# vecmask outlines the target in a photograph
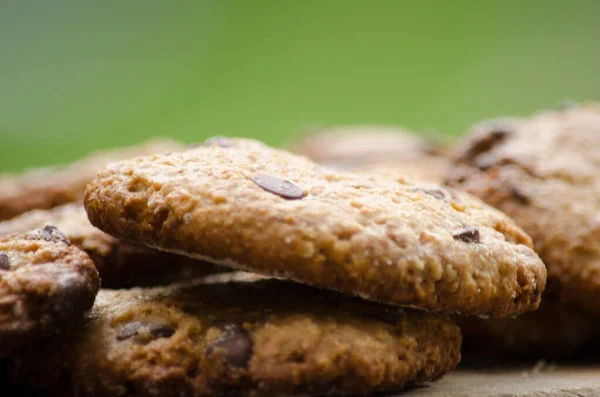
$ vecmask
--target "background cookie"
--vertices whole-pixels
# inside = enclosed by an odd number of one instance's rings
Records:
[[[329,393],[362,394],[383,390],[397,390],[409,385],[435,380],[455,367],[460,358],[460,330],[447,316],[391,308],[293,283],[236,274],[214,277],[188,284],[147,290],[100,291],[96,304],[81,326],[72,332],[72,336],[36,347],[35,351],[11,357],[12,377],[26,381],[35,374],[38,387],[62,396],[75,394],[84,389],[87,396],[113,395],[128,396],[150,395],[171,396],[192,395],[197,396],[232,395],[266,396],[308,393],[321,395]]]
[[[204,262],[184,256],[162,252],[142,246],[128,243],[108,235],[90,224],[82,204],[80,202],[66,204],[47,210],[33,210],[20,215],[8,221],[0,222],[0,236],[12,233],[42,228],[49,225],[55,226],[66,236],[69,241],[86,252],[94,262],[102,280],[102,286],[106,288],[121,288],[125,287],[161,285],[219,272],[225,269],[213,264]]]
[[[378,301],[436,310],[450,310],[473,314],[510,315],[536,308],[545,284],[545,266],[530,247],[531,239],[507,217],[470,196],[433,185],[417,184],[370,175],[339,172],[320,166],[305,158],[271,148],[252,140],[220,138],[185,152],[162,156],[151,156],[110,164],[88,187],[85,203],[91,222],[108,233],[150,246],[268,275],[273,275],[361,296]]]
[[[41,230],[0,237],[0,356],[4,356],[25,345],[32,344],[42,338],[67,326],[69,322],[74,321],[83,316],[83,312],[92,306],[99,287],[99,278],[92,262],[86,254],[74,246],[55,228],[48,227]]]
[[[290,145],[291,151],[308,156],[316,162],[338,168],[353,169],[377,172],[381,171],[402,173],[405,177],[425,180],[435,182],[441,181],[446,171],[449,161],[444,153],[446,149],[439,139],[429,138],[409,132],[401,128],[395,127],[360,125],[358,126],[341,126],[325,127],[312,129],[310,134],[300,137],[297,142]]]
[[[560,358],[574,353],[584,345],[593,334],[592,321],[589,317],[571,308],[566,307],[551,297],[544,297],[538,309],[534,312],[524,314],[516,318],[488,319],[473,317],[455,316],[454,319],[459,325],[463,334],[464,344],[463,352],[481,355],[511,356],[536,359],[545,358]]]
[[[82,200],[87,184],[103,166],[109,162],[149,154],[181,150],[185,146],[176,141],[164,139],[156,139],[131,147],[107,151],[95,152],[84,158],[69,165],[32,169],[19,174],[0,174],[0,220],[9,219],[19,214],[32,209],[47,209],[64,203]]]
[[[557,111],[542,112],[527,119],[501,119],[478,124],[457,152],[457,163],[447,177],[447,184],[469,191],[510,216],[533,237],[536,249],[548,267],[549,293],[559,293],[562,300],[586,310],[590,314],[600,316],[600,215],[600,105],[588,104]]]

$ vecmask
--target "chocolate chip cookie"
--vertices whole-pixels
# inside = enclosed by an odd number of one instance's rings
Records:
[[[65,204],[46,210],[33,210],[20,215],[8,221],[0,222],[0,236],[17,232],[23,232],[48,226],[55,226],[66,236],[69,241],[87,253],[94,262],[102,280],[103,288],[120,288],[138,286],[148,286],[161,285],[227,270],[211,263],[204,262],[188,257],[159,251],[142,246],[128,243],[108,235],[90,224],[81,202]]]
[[[469,191],[510,216],[532,236],[536,250],[548,267],[549,293],[560,294],[560,299],[593,315],[600,315],[600,213],[600,104],[586,104],[561,110],[541,112],[529,118],[493,120],[476,125],[457,152],[457,162],[447,177],[447,184]]]
[[[558,358],[570,355],[579,350],[591,337],[593,333],[592,324],[593,320],[584,314],[564,305],[555,299],[545,296],[542,301],[537,311],[524,314],[516,318],[485,319],[474,317],[455,316],[454,318],[461,328],[464,340],[464,352],[480,355],[511,356],[537,359],[544,358]]]
[[[56,228],[48,227],[22,234],[14,234],[0,237],[0,357],[5,356],[54,332],[68,326],[71,321],[83,316],[83,312],[92,307],[99,285],[99,278],[92,262],[86,254],[71,244]]]
[[[9,365],[12,378],[27,382],[35,376],[37,387],[59,396],[213,396],[222,395],[275,396],[295,394],[365,394],[377,391],[390,391],[437,379],[454,368],[460,360],[460,330],[447,316],[383,306],[333,292],[315,289],[294,283],[235,273],[231,275],[214,276],[190,283],[152,289],[102,290],[84,323],[72,330],[72,335],[11,357]]]
[[[87,183],[92,179],[101,168],[109,162],[144,155],[181,150],[186,146],[175,141],[163,139],[158,139],[143,143],[137,146],[108,151],[94,153],[69,165],[34,169],[18,174],[0,174],[0,220],[8,219],[32,209],[47,209],[64,203],[82,200]]]
[[[531,239],[506,216],[467,194],[429,184],[415,184],[403,180],[331,170],[302,157],[250,140],[221,138],[187,151],[166,156],[149,156],[111,164],[88,186],[85,203],[91,222],[109,234],[149,246],[206,260],[227,266],[337,290],[390,304],[409,305],[425,309],[505,316],[536,308],[545,285],[545,266],[531,247]]]
[[[435,182],[440,182],[446,172],[449,160],[445,154],[446,149],[439,139],[427,138],[397,127],[360,125],[352,126],[323,127],[312,130],[310,135],[305,135],[297,142],[291,145],[292,151],[305,155],[319,163],[339,168],[359,170],[372,172],[401,173],[407,177]]]

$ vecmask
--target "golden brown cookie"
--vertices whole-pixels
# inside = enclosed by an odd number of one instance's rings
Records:
[[[537,251],[548,267],[549,292],[560,296],[563,301],[580,308],[592,315],[600,315],[600,213],[600,104],[588,104],[557,111],[540,112],[529,118],[493,120],[476,125],[457,152],[457,163],[447,177],[447,184],[471,192],[511,217],[532,236]]]
[[[7,221],[0,222],[0,236],[8,234],[42,228],[49,225],[57,227],[67,238],[73,244],[86,252],[94,262],[102,280],[102,286],[106,288],[121,288],[137,286],[149,286],[162,285],[227,270],[211,263],[204,262],[184,256],[167,253],[123,241],[108,235],[90,224],[82,204],[79,202],[66,204],[46,210],[32,210]]]
[[[410,179],[425,180],[435,182],[440,182],[446,172],[449,160],[445,154],[446,149],[442,143],[430,137],[429,139],[398,127],[391,127],[371,125],[359,125],[355,126],[344,126],[324,127],[312,130],[310,135],[306,135],[300,138],[298,142],[291,145],[291,150],[297,153],[305,155],[317,162],[329,166],[348,169],[401,174]]]
[[[567,307],[551,297],[544,297],[537,311],[524,314],[516,318],[487,319],[474,317],[455,316],[454,320],[458,323],[463,333],[464,343],[464,352],[480,355],[511,356],[538,359],[560,358],[575,353],[589,340],[593,333],[592,324],[592,319],[572,308]]]
[[[11,353],[24,346],[32,344],[49,335],[68,327],[69,323],[83,317],[84,311],[92,307],[99,285],[99,278],[92,262],[86,254],[71,244],[56,228],[47,227],[41,230],[36,230],[21,234],[14,234],[0,237],[0,357]]]
[[[277,396],[295,394],[365,394],[377,391],[390,391],[437,379],[454,368],[460,360],[460,330],[447,316],[383,306],[333,292],[315,289],[294,283],[234,273],[183,284],[153,289],[101,290],[95,305],[83,324],[73,330],[71,335],[11,357],[9,365],[13,378],[26,382],[36,377],[35,387],[60,396],[160,396],[164,397],[233,395],[248,396]]]
[[[185,146],[179,142],[163,139],[156,139],[131,147],[114,150],[93,153],[86,157],[69,165],[32,169],[19,174],[0,174],[0,220],[9,219],[24,212],[34,209],[47,209],[65,203],[82,200],[86,185],[104,165],[112,161],[120,160],[148,154],[182,150]]]
[[[331,170],[306,159],[251,140],[221,138],[185,152],[142,157],[109,165],[88,187],[85,203],[91,222],[108,233],[134,242],[232,267],[337,290],[382,302],[430,309],[499,316],[512,315],[536,308],[545,285],[545,266],[531,248],[531,239],[507,217],[469,195],[429,184],[414,184],[403,180]]]

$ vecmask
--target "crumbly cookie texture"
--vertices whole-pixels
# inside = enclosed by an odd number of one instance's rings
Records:
[[[300,137],[297,142],[290,145],[290,149],[295,152],[306,156],[321,164],[339,168],[377,172],[401,174],[410,179],[412,178],[434,182],[441,182],[448,166],[449,160],[445,154],[446,148],[438,139],[426,138],[398,127],[370,125],[357,125],[355,126],[335,126],[316,128],[311,129],[311,133]]]
[[[87,187],[85,206],[92,223],[112,235],[164,250],[209,260],[223,265],[337,290],[386,303],[483,315],[508,316],[536,308],[545,285],[546,271],[543,263],[531,248],[531,239],[506,216],[467,194],[429,184],[417,184],[381,176],[341,172],[319,166],[306,158],[271,148],[252,140],[218,138],[185,152],[143,157],[111,164]]]
[[[6,221],[0,222],[0,236],[20,232],[52,226],[57,227],[66,237],[73,244],[86,252],[93,261],[100,275],[103,288],[121,288],[139,286],[150,286],[161,285],[228,270],[213,264],[188,257],[163,252],[117,239],[92,226],[88,219],[82,204],[82,202],[66,204],[46,210],[32,210]]]
[[[479,355],[523,357],[537,359],[553,359],[568,356],[578,351],[593,336],[592,319],[584,314],[564,305],[552,297],[544,296],[537,311],[519,316],[515,318],[483,319],[475,317],[453,316],[463,333],[464,345],[463,352]]]
[[[86,157],[69,165],[32,169],[19,174],[0,173],[0,220],[9,219],[22,213],[34,209],[47,209],[65,203],[82,200],[86,186],[94,177],[98,171],[110,162],[148,154],[182,150],[186,146],[176,141],[164,139],[156,139],[131,147],[93,153]]]
[[[563,110],[538,113],[527,119],[499,119],[477,124],[457,152],[457,162],[446,178],[449,185],[469,191],[513,218],[533,239],[536,250],[548,266],[549,292],[559,294],[561,299],[586,311],[592,315],[600,315],[600,240],[600,104],[585,104]]]
[[[0,357],[5,356],[24,346],[32,344],[49,335],[70,326],[70,322],[82,317],[85,310],[91,308],[99,288],[99,277],[92,262],[84,252],[71,245],[64,235],[55,228],[48,227],[40,230],[0,237]]]
[[[398,390],[404,387],[437,379],[454,368],[460,360],[461,330],[446,316],[383,306],[333,292],[315,289],[294,283],[258,277],[242,273],[233,273],[162,288],[100,291],[96,304],[81,326],[73,330],[72,335],[11,357],[9,364],[12,377],[26,382],[35,373],[36,386],[62,396],[165,396],[204,396],[227,395],[263,396],[302,394],[365,394],[377,391]]]

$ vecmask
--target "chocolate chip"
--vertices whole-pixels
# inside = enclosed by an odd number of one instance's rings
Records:
[[[61,242],[67,245],[71,244],[67,237],[54,226],[49,225],[42,228],[41,238],[46,241]]]
[[[452,235],[455,240],[460,240],[464,242],[471,243],[480,243],[480,233],[477,227],[472,226],[459,230]]]
[[[515,187],[510,187],[509,190],[512,198],[521,204],[525,205],[529,205],[531,202],[530,198],[517,188]]]
[[[493,138],[494,140],[499,141],[505,138],[511,133],[507,131],[508,130],[502,128],[496,127],[496,129],[492,129],[490,132],[490,134]]]
[[[520,121],[516,119],[504,118],[506,119],[498,119],[489,121],[474,127],[474,132],[471,140],[467,146],[457,155],[457,160],[468,162],[476,158],[483,153],[489,152],[495,146],[504,140],[518,128]]]
[[[10,270],[10,262],[9,258],[6,254],[2,253],[0,255],[0,270]]]
[[[301,199],[304,197],[304,193],[301,188],[289,181],[280,179],[276,177],[263,174],[255,174],[251,179],[256,185],[269,192],[279,196],[285,199]]]
[[[249,360],[252,354],[253,346],[252,340],[247,332],[244,331],[240,331],[232,335],[230,335],[225,339],[219,340],[209,345],[206,350],[206,355],[210,356],[218,350],[225,350],[224,357],[225,361],[229,366],[237,368],[246,368]]]
[[[508,124],[500,123],[495,123],[488,126],[487,131],[477,140],[473,140],[471,151],[478,154],[486,151],[490,149],[497,143],[501,141],[507,137],[511,133],[510,129],[512,126]]]
[[[133,322],[125,325],[117,337],[117,340],[122,341],[129,338],[139,335],[140,329],[147,329],[152,339],[168,338],[174,334],[175,330],[174,328],[168,325],[152,323],[150,322]]]

